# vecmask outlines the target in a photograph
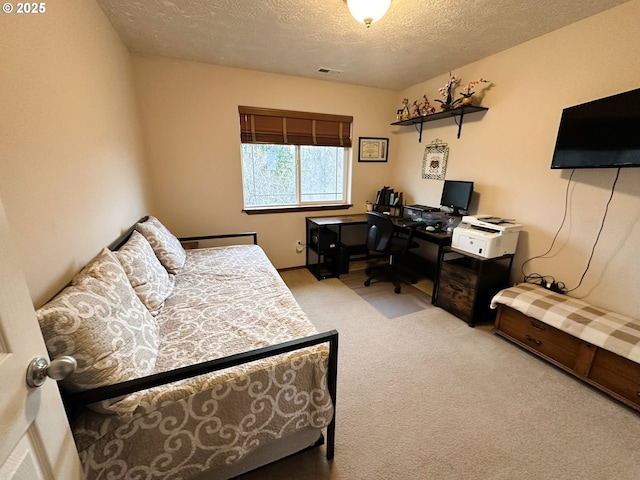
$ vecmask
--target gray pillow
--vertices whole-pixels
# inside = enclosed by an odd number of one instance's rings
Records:
[[[180,242],[157,218],[150,216],[147,221],[136,224],[136,228],[147,240],[152,247],[157,257],[169,273],[176,273],[184,264],[186,257],[186,253]]]
[[[166,298],[171,294],[176,278],[168,273],[155,254],[151,246],[142,234],[134,230],[131,236],[125,244],[119,250],[114,252],[115,257],[119,260],[133,288],[137,295],[152,315],[156,315],[162,307]]]
[[[157,323],[135,293],[120,263],[109,249],[105,249],[77,275],[70,285],[36,312],[51,359],[63,355],[70,355],[76,358],[78,366],[75,372],[61,382],[62,386],[70,391],[83,391],[144,376],[154,371],[159,343],[159,335]],[[103,413],[132,413],[137,404],[128,401],[126,396],[90,405],[93,410]]]

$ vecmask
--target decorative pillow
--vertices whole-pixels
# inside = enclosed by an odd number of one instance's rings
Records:
[[[136,229],[144,236],[152,247],[157,257],[169,273],[176,273],[184,264],[186,257],[186,253],[180,242],[157,218],[150,216],[147,221],[136,224]]]
[[[112,252],[119,261],[137,295],[154,317],[163,306],[165,300],[173,289],[175,278],[167,272],[156,256],[152,248],[144,236],[137,231],[133,231],[126,243],[118,251]]]
[[[72,355],[79,365],[74,373],[62,381],[62,386],[70,391],[83,391],[140,377],[152,373],[155,365],[159,340],[157,323],[136,295],[120,263],[109,249],[105,249],[77,275],[70,285],[36,312],[51,359],[63,355]],[[131,413],[137,405],[125,396],[90,405],[93,410],[104,413]]]

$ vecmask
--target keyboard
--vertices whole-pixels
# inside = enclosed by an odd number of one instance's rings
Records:
[[[440,207],[436,207],[421,205],[416,205],[409,205],[404,208],[413,209],[424,212],[436,212],[440,211]]]

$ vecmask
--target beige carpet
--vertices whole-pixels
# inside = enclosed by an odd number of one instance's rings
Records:
[[[595,479],[640,480],[640,415],[493,334],[490,326],[471,327],[439,308],[429,308],[390,320],[337,279],[317,281],[307,270],[283,271],[283,277],[304,309],[320,331],[336,328],[340,336],[335,460],[328,462],[324,456],[324,447],[313,449],[241,477],[245,480],[294,479],[386,480],[395,479]]]

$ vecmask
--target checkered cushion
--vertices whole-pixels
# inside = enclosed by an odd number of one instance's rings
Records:
[[[523,283],[503,290],[494,296],[491,303],[491,308],[497,308],[498,304],[506,305],[522,313],[570,334],[593,345],[600,347],[635,362],[640,364],[640,321],[595,307],[585,302],[566,295],[556,293],[537,285],[527,283]]]

